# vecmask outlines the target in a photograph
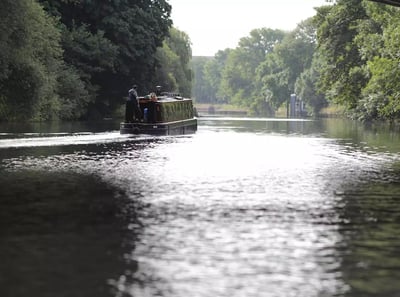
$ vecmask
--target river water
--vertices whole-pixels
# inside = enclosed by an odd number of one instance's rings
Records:
[[[386,126],[366,126],[355,122],[339,120],[292,120],[233,118],[199,118],[199,131],[195,135],[175,137],[125,136],[117,132],[118,123],[40,125],[32,126],[2,125],[0,132],[0,297],[109,296],[228,297],[400,296],[400,132]]]

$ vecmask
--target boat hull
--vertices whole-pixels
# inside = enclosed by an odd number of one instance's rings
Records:
[[[124,122],[120,124],[120,134],[138,134],[163,135],[177,135],[192,134],[197,131],[197,119],[193,118],[194,119],[189,119],[170,122],[158,123],[146,123],[140,122],[128,123],[124,123]]]

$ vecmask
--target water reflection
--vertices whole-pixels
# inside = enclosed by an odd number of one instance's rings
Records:
[[[0,271],[0,296],[110,296],[110,289],[105,281],[120,272],[121,267],[131,267],[123,258],[124,253],[134,248],[132,244],[136,235],[131,231],[127,233],[127,225],[136,221],[135,212],[127,212],[129,203],[118,190],[102,182],[98,177],[67,172],[48,172],[40,170],[21,170],[9,172],[2,171],[0,175],[1,202],[0,215],[0,256],[2,260]]]
[[[290,121],[212,118],[200,120],[199,132],[192,136],[151,138],[147,137],[113,138],[112,132],[92,135],[95,140],[84,139],[85,135],[71,135],[80,141],[68,143],[68,134],[63,141],[49,139],[51,146],[20,146],[0,149],[2,202],[5,207],[0,210],[2,247],[0,253],[7,260],[0,270],[0,292],[23,297],[28,290],[35,296],[59,295],[60,288],[67,288],[66,296],[305,296],[395,296],[400,290],[396,282],[400,269],[396,252],[399,224],[398,210],[399,188],[398,152],[399,142],[394,134],[365,129],[338,121]],[[21,287],[16,289],[10,284],[24,274],[36,276],[23,278]]]
[[[398,239],[400,235],[399,225],[400,221],[400,196],[399,192],[400,186],[400,171],[394,172],[381,172],[381,178],[368,183],[347,189],[343,195],[345,206],[340,211],[341,216],[346,223],[341,226],[341,233],[346,236],[346,251],[343,256],[344,276],[352,289],[347,296],[399,296],[400,289],[398,283],[400,276],[400,260],[397,255],[398,249]]]
[[[200,120],[204,128],[205,125],[209,129],[216,129],[221,130],[221,129],[240,132],[265,133],[294,134],[309,134],[307,132],[318,133],[320,129],[320,122],[318,121],[299,119],[284,119],[274,118],[268,119],[260,118],[256,119],[252,118],[229,118],[226,117],[222,118],[201,118]]]

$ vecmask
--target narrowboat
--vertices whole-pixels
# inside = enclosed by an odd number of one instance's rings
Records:
[[[141,119],[137,119],[132,122],[124,122],[120,123],[120,134],[140,134],[163,135],[174,135],[191,134],[197,132],[197,120],[196,118],[192,100],[188,98],[184,98],[177,94],[164,92],[158,96],[154,93],[142,97],[138,97],[140,109],[144,118]]]

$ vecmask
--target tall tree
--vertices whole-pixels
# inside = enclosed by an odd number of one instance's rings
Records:
[[[295,92],[295,87],[296,81],[305,70],[310,68],[316,46],[316,30],[311,19],[309,19],[300,23],[293,32],[288,32],[283,40],[275,46],[273,51],[268,55],[263,63],[257,69],[258,80],[262,88],[262,94],[272,93],[268,97],[269,104],[276,109],[290,98],[290,94]]]
[[[319,50],[326,60],[325,68],[321,73],[321,84],[324,91],[331,100],[337,103],[345,105],[350,109],[356,108],[358,99],[360,98],[362,89],[367,84],[367,76],[363,69],[364,62],[361,56],[355,40],[358,33],[358,25],[360,21],[368,18],[365,8],[361,0],[338,0],[336,4],[328,7],[324,7],[317,9],[318,34]]]
[[[80,75],[92,92],[96,91],[96,99],[92,108],[98,110],[101,114],[105,114],[118,106],[128,87],[133,83],[137,83],[142,91],[151,89],[152,79],[155,73],[156,65],[155,55],[157,48],[161,46],[164,39],[168,34],[172,22],[170,18],[171,6],[164,0],[113,0],[100,2],[88,0],[67,1],[59,0],[41,0],[41,2],[49,12],[59,17],[61,22],[67,30],[64,35],[63,42],[65,60],[79,70]]]
[[[0,120],[19,120],[38,119],[42,120],[49,119],[56,115],[59,108],[59,101],[56,93],[57,79],[61,65],[60,33],[56,27],[55,21],[46,15],[40,5],[36,1],[13,0],[3,0],[0,12],[0,110]]]
[[[192,84],[192,78],[193,76],[191,63],[192,55],[190,37],[185,33],[173,27],[171,27],[169,36],[165,40],[162,47],[158,48],[156,56],[158,65],[153,81],[153,87],[156,85],[161,85],[164,90],[177,92],[185,96],[191,96]]]
[[[232,50],[227,48],[227,49],[218,51],[215,56],[211,57],[193,57],[194,85],[193,92],[196,102],[211,103],[219,103],[226,102],[227,100],[222,91],[220,94],[219,91],[221,85],[222,73],[226,63],[227,58],[229,54]]]
[[[400,28],[400,12],[396,9],[385,7],[376,4],[368,6],[372,21],[382,25],[377,27],[382,34],[363,34],[360,38],[361,40],[365,39],[369,42],[363,42],[361,47],[366,56],[369,79],[368,83],[362,93],[362,98],[359,103],[357,110],[357,116],[363,120],[370,120],[375,119],[384,120],[388,119],[393,120],[400,118],[400,74],[399,70],[400,56],[400,36],[399,32]],[[370,44],[371,39],[378,41],[374,44]],[[376,9],[380,9],[378,13]]]
[[[208,62],[205,66],[204,72],[205,78],[210,87],[209,91],[214,95],[210,95],[212,102],[225,103],[229,102],[230,97],[229,99],[226,95],[222,87],[222,81],[223,71],[227,62],[227,60],[232,50],[233,49],[227,49],[218,51],[212,60]]]
[[[321,66],[324,62],[323,58],[316,52],[313,59],[312,64],[310,68],[306,69],[301,73],[300,77],[297,78],[295,86],[295,92],[310,108],[311,115],[317,116],[321,110],[323,108],[328,106],[328,102],[326,99],[324,94],[319,90],[318,81],[320,76],[320,72]]]
[[[227,58],[226,64],[222,74],[221,87],[220,92],[222,91],[230,100],[233,103],[240,105],[247,106],[251,103],[253,96],[260,96],[259,88],[255,84],[254,75],[258,66],[265,60],[266,55],[272,51],[276,45],[283,39],[285,32],[281,30],[276,30],[263,28],[261,29],[256,29],[251,31],[249,37],[245,37],[240,40],[238,47],[230,52]]]
[[[207,63],[211,62],[215,58],[211,57],[197,56],[198,57],[193,57],[192,61],[192,65],[194,77],[193,91],[192,91],[194,98],[196,102],[211,103],[215,102],[216,90],[212,90],[212,87],[207,79],[205,74],[206,68]]]
[[[351,116],[364,120],[385,119],[395,119],[400,117],[400,93],[396,90],[400,89],[398,70],[398,66],[400,62],[398,49],[400,45],[398,33],[400,26],[398,9],[369,1],[353,0],[339,0],[335,5],[318,9],[317,19],[319,23],[318,35],[320,56],[326,61],[320,65],[320,84],[330,100],[343,105]]]
[[[296,63],[299,67],[297,68],[298,72],[295,71],[296,76],[294,90],[297,95],[310,107],[311,114],[317,115],[324,106],[325,108],[328,104],[324,94],[319,89],[318,82],[321,66],[325,61],[316,49],[317,45],[317,28],[314,16],[313,17],[300,23],[296,29],[295,34],[298,38],[297,44],[301,40],[299,48],[303,48],[302,55],[297,58],[303,62],[300,65]]]
[[[260,82],[262,93],[271,106],[275,109],[278,109],[289,97],[291,92],[289,86],[289,69],[285,67],[284,63],[281,56],[277,52],[273,52],[266,56],[265,60],[257,69],[257,80]]]

